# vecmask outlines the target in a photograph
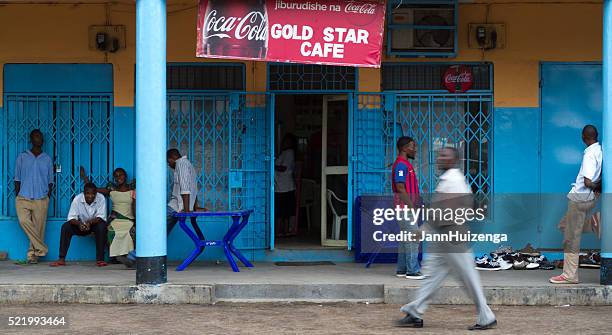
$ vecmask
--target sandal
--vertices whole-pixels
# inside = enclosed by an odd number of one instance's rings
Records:
[[[109,266],[107,265],[109,264],[104,261],[97,261],[96,264],[97,267],[102,267]]]
[[[51,267],[53,267],[66,266],[66,262],[64,261],[55,261],[57,262],[53,262],[48,265]]]

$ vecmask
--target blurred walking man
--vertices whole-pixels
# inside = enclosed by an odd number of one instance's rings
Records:
[[[433,252],[429,253],[424,266],[425,272],[428,276],[418,291],[416,300],[402,307],[401,311],[407,315],[395,324],[399,327],[410,327],[419,328],[423,327],[423,316],[431,299],[449,273],[457,275],[462,282],[475,304],[478,312],[477,323],[467,329],[472,330],[482,330],[494,328],[497,323],[495,316],[487,304],[481,285],[479,276],[474,267],[474,257],[468,245],[455,242],[438,242],[428,244]],[[471,191],[462,172],[457,168],[458,154],[454,148],[447,147],[439,150],[437,162],[439,168],[443,173],[439,178],[439,183],[436,188],[432,205],[437,208],[471,208],[473,203]],[[461,232],[467,230],[465,226],[456,224],[452,221],[443,221],[437,222],[428,222],[428,229],[437,234],[447,234],[451,231]]]

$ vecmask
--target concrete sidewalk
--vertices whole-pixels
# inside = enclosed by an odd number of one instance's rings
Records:
[[[25,266],[16,265],[4,260],[0,265],[0,303],[186,303],[207,304],[219,301],[240,302],[278,302],[282,301],[333,302],[346,301],[380,303],[405,303],[413,297],[420,282],[395,277],[394,265],[374,265],[369,269],[365,269],[363,264],[341,263],[334,265],[304,266],[278,266],[271,263],[256,263],[253,269],[242,268],[240,273],[233,273],[227,264],[196,263],[183,272],[174,271],[176,264],[171,264],[168,273],[168,284],[157,286],[135,286],[135,270],[127,270],[120,264],[98,269],[93,263],[72,263],[62,268],[50,268],[47,263]],[[548,278],[561,271],[530,270],[485,271],[480,272],[485,292],[491,304],[514,305],[612,305],[612,287],[598,285],[599,270],[580,269],[581,285],[553,285],[548,283]],[[434,299],[434,304],[467,304],[472,303],[454,278],[449,277]]]

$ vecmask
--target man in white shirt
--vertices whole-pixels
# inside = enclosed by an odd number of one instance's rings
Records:
[[[559,226],[564,231],[564,257],[563,272],[561,275],[550,278],[550,282],[556,284],[575,284],[579,282],[577,272],[579,263],[580,241],[585,219],[589,216],[595,205],[601,191],[602,151],[601,146],[598,141],[598,131],[593,125],[586,125],[582,131],[582,140],[587,147],[584,151],[583,157],[580,169],[575,182],[567,196],[568,200],[568,208],[566,213]]]
[[[171,234],[170,233],[178,221],[174,216],[175,213],[196,211],[198,189],[196,179],[197,175],[193,166],[186,156],[182,156],[177,149],[171,149],[167,151],[167,162],[173,173],[173,178],[172,191],[167,210],[167,234]],[[198,233],[200,231],[195,224],[195,218],[192,218],[192,224]]]
[[[463,283],[476,306],[478,313],[477,323],[467,329],[472,330],[483,330],[493,328],[497,325],[496,317],[487,304],[481,285],[479,276],[474,267],[474,257],[468,246],[451,242],[440,242],[428,246],[428,256],[424,268],[426,277],[423,284],[418,290],[417,297],[413,302],[405,305],[400,309],[407,315],[402,319],[397,321],[396,326],[420,328],[424,326],[422,317],[426,310],[431,299],[438,290],[444,280],[449,273],[456,275]],[[438,151],[437,164],[440,170],[444,172],[439,178],[439,182],[436,188],[433,203],[436,208],[450,208],[454,210],[460,208],[472,208],[472,193],[463,173],[457,167],[458,154],[455,148],[447,147]],[[442,234],[452,231],[460,231],[465,228],[453,222],[440,221],[442,222],[428,222],[427,226],[435,233]]]
[[[62,225],[61,232],[59,257],[58,261],[51,263],[50,266],[54,267],[66,265],[65,260],[70,244],[73,235],[82,236],[86,236],[92,233],[95,235],[96,243],[96,265],[100,267],[108,265],[104,260],[104,256],[107,239],[107,228],[106,199],[102,194],[98,193],[95,185],[91,183],[87,183],[84,187],[84,192],[79,194],[73,199],[66,222]]]

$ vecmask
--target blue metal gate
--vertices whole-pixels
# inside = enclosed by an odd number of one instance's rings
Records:
[[[417,172],[421,191],[426,194],[432,192],[437,181],[438,174],[435,168],[435,151],[444,146],[456,147],[460,153],[466,177],[474,192],[481,195],[487,200],[491,193],[492,177],[491,165],[492,133],[492,94],[456,94],[450,95],[438,94],[377,93],[375,94],[358,94],[354,100],[353,160],[354,164],[353,180],[354,190],[353,197],[366,194],[383,194],[391,192],[390,170],[396,156],[395,142],[399,136],[411,136],[417,144],[417,156],[413,164]]]
[[[2,168],[2,214],[9,216],[16,216],[14,205],[15,198],[13,181],[15,160],[18,154],[30,148],[29,133],[35,128],[41,129],[45,138],[44,151],[50,155],[54,162],[56,168],[54,193],[51,198],[49,209],[49,217],[66,217],[72,198],[81,191],[82,184],[79,178],[79,167],[84,166],[91,174],[92,181],[97,184],[103,184],[111,175],[113,163],[112,146],[113,131],[112,120],[112,94],[91,94],[69,95],[39,94],[4,94],[5,106],[2,121],[4,150]]]
[[[211,210],[219,210],[251,208],[255,210],[250,219],[249,224],[237,239],[239,248],[264,248],[269,245],[268,232],[270,227],[267,225],[271,204],[270,178],[271,174],[269,143],[270,132],[269,121],[270,96],[266,94],[246,93],[169,93],[168,98],[168,147],[178,148],[182,154],[187,155],[198,172],[199,204]],[[221,218],[219,224],[229,224],[226,219]]]

